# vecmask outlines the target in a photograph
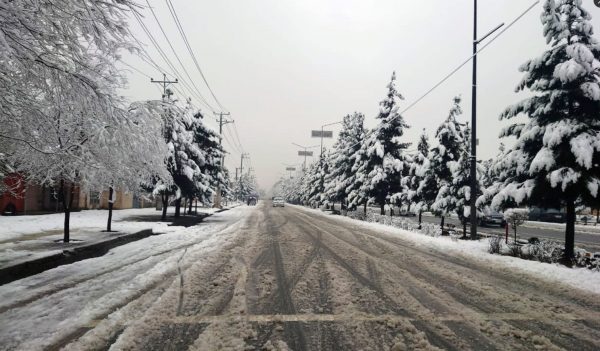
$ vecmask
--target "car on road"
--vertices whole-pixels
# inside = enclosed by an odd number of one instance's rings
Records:
[[[547,222],[562,223],[566,223],[566,213],[559,209],[552,208],[544,209],[545,208],[531,207],[529,213],[528,220],[533,221]]]
[[[275,207],[284,207],[285,203],[285,201],[280,197],[274,197],[272,201],[272,206]]]

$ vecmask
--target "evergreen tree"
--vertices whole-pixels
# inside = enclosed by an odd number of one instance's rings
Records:
[[[471,167],[470,156],[471,153],[469,139],[470,141],[470,128],[467,123],[463,128],[463,134],[465,142],[463,148],[460,153],[459,159],[449,164],[452,174],[452,181],[448,193],[454,203],[455,209],[459,219],[463,225],[463,237],[466,237],[466,227],[470,217],[471,182],[472,180],[470,171]],[[482,180],[485,171],[483,166],[478,162],[476,166],[477,176],[477,192],[475,196],[479,196],[483,187]]]
[[[415,204],[415,209],[419,215],[419,228],[421,225],[423,211],[428,209],[430,204],[427,201],[427,192],[422,189],[421,186],[427,174],[429,167],[429,159],[430,147],[428,138],[424,128],[417,146],[417,153],[413,158],[408,173],[403,182],[407,190],[407,200],[411,203]],[[434,198],[433,194],[429,197]]]
[[[327,198],[333,201],[341,201],[344,207],[355,182],[356,175],[353,169],[353,162],[349,162],[360,149],[365,135],[364,124],[364,114],[355,112],[354,114],[345,116],[342,123],[342,129],[336,142],[333,147],[330,160],[330,171],[327,175],[325,180],[326,184]]]
[[[312,206],[317,208],[326,201],[325,194],[325,182],[326,176],[329,172],[329,164],[326,150],[323,150],[323,153],[319,156],[319,160],[313,165],[311,165],[308,179],[307,190],[307,202]]]
[[[369,159],[369,177],[371,181],[370,188],[370,194],[379,205],[381,210],[381,214],[385,214],[385,206],[389,203],[391,195],[400,191],[400,181],[407,157],[405,151],[411,143],[403,143],[402,138],[405,129],[409,127],[405,122],[403,117],[399,113],[399,103],[403,98],[396,88],[396,76],[394,71],[390,82],[387,87],[388,91],[386,98],[380,102],[380,112],[376,118],[379,122],[371,134],[371,138],[370,147],[367,152]]]
[[[445,216],[456,209],[456,199],[451,192],[451,187],[453,180],[452,170],[450,168],[450,163],[458,160],[460,156],[464,151],[465,140],[462,127],[456,118],[463,112],[460,106],[461,97],[455,97],[447,119],[441,124],[436,133],[436,138],[439,144],[432,148],[430,173],[426,179],[428,187],[434,186],[438,190],[432,208],[435,213],[441,216],[441,225],[443,229]]]
[[[547,0],[541,18],[547,43],[551,46],[539,57],[525,63],[519,69],[525,74],[516,91],[529,89],[534,95],[506,109],[501,115],[501,119],[509,119],[521,114],[529,117],[525,123],[513,123],[502,132],[502,137],[514,137],[518,140],[502,161],[501,188],[493,200],[493,205],[502,206],[511,202],[544,207],[566,207],[567,221],[565,236],[565,258],[570,259],[574,256],[574,242],[575,208],[578,201],[589,204],[597,201],[600,182],[600,92],[600,46],[594,37],[590,14],[583,8],[581,0]]]
[[[357,206],[362,205],[365,213],[369,200],[369,194],[371,181],[369,175],[370,158],[368,156],[368,151],[371,147],[369,143],[373,140],[365,136],[362,137],[362,142],[359,150],[350,156],[349,162],[352,166],[352,171],[354,175],[348,187],[348,207],[354,210]]]

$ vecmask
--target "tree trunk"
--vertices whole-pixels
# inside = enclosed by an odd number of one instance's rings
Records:
[[[574,249],[575,227],[575,205],[574,200],[569,199],[567,202],[567,216],[566,220],[565,243],[565,250],[564,254],[566,259],[571,260],[574,256]]]
[[[513,225],[514,239],[515,244],[517,241],[517,226],[515,225]]]
[[[466,237],[467,221],[465,220],[462,221],[463,227],[463,238],[464,240],[467,236]]]
[[[382,203],[380,205],[380,213],[381,215],[385,215],[385,205],[386,204]]]
[[[423,211],[419,210],[418,217],[418,228],[419,230],[422,229],[422,212]]]
[[[407,213],[410,213],[411,204],[409,201],[407,209]]]
[[[180,216],[181,204],[181,198],[177,198],[175,201],[175,213],[174,217],[177,218],[181,217]]]
[[[64,222],[64,233],[63,242],[66,243],[70,242],[70,214],[72,206],[74,194],[74,187],[71,183],[68,193],[66,189],[64,180],[61,180],[61,192],[63,196],[63,207],[65,215]]]
[[[444,227],[445,217],[443,214],[441,217],[441,222],[440,227],[442,230],[443,232]]]
[[[162,213],[161,220],[164,221],[166,220],[167,211],[168,201],[168,194],[164,193],[161,195],[162,201]]]
[[[188,214],[192,214],[192,209],[193,199],[191,198],[189,198],[189,207]]]
[[[367,211],[367,203],[365,200],[364,207],[364,214],[366,217]]]
[[[63,242],[65,243],[69,243],[70,239],[70,210],[67,206],[64,210],[65,217],[64,218],[64,235]]]
[[[597,208],[596,224],[600,223],[600,208]]]
[[[108,214],[107,227],[106,231],[109,232],[111,232],[111,225],[112,217],[113,205],[114,205],[112,201],[113,195],[114,190],[112,186],[110,188],[109,186],[108,203]]]
[[[390,217],[393,217],[394,215],[394,211],[393,206],[394,205],[390,206]]]

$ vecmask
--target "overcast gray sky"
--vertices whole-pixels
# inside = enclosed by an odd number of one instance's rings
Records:
[[[319,140],[310,138],[310,129],[319,129],[322,124],[338,121],[346,114],[359,111],[367,115],[366,126],[374,127],[379,102],[383,99],[392,71],[396,71],[399,91],[405,96],[405,107],[416,99],[471,54],[472,0],[376,0],[221,0],[217,1],[171,0],[203,71],[218,99],[230,112],[235,122],[243,149],[249,154],[260,185],[267,190],[285,172],[283,163],[293,164],[302,162],[292,141],[304,145],[318,145]],[[539,18],[543,1],[479,55],[478,126],[479,158],[490,158],[497,153],[499,128],[508,123],[498,121],[498,115],[506,106],[522,98],[513,92],[522,75],[518,71],[519,64],[542,53],[545,43]],[[471,68],[469,64],[403,116],[411,127],[406,136],[407,141],[416,143],[420,131],[426,127],[431,139],[438,125],[446,118],[453,96],[461,94],[463,98],[463,121],[470,121],[471,87]],[[198,73],[164,1],[150,1],[175,50],[202,94],[217,109]],[[501,22],[510,22],[534,2],[527,0],[505,0],[501,1],[479,1],[479,33],[483,34]],[[128,73],[129,89],[124,93],[133,99],[148,99],[160,97],[158,89],[142,73],[132,70]],[[144,22],[181,74],[178,78],[188,80],[149,10],[143,8]],[[234,131],[228,126],[225,144],[229,152],[226,163],[233,174],[239,166],[240,152],[233,145]],[[161,67],[168,68],[136,21],[132,21],[132,30]],[[162,78],[157,70],[137,58],[126,56],[125,61],[155,79]],[[600,30],[600,11],[591,0],[584,0],[584,5],[593,15],[597,38]],[[211,111],[203,107],[211,125],[216,126]],[[192,100],[201,107],[197,97]]]

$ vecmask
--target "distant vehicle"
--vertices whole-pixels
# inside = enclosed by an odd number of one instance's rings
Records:
[[[531,207],[529,213],[528,220],[533,221],[549,222],[560,223],[566,223],[566,213],[559,209],[549,208],[551,209],[546,209],[535,207]]]
[[[478,213],[478,226],[490,226],[497,225],[503,228],[506,224],[503,214],[497,211],[487,209],[481,214]],[[470,218],[462,218],[463,224],[470,224]]]
[[[257,198],[252,196],[247,198],[247,205],[250,206],[255,206],[257,203]]]
[[[272,206],[275,207],[284,207],[285,203],[285,202],[282,197],[274,197],[273,199]]]
[[[488,211],[483,214],[484,215],[479,218],[479,225],[481,226],[485,226],[498,225],[502,227],[504,227],[506,223],[503,214],[497,211],[493,211]]]
[[[409,211],[405,209],[403,209],[399,211],[399,216],[408,217],[415,217],[416,215],[416,213],[412,211]]]

